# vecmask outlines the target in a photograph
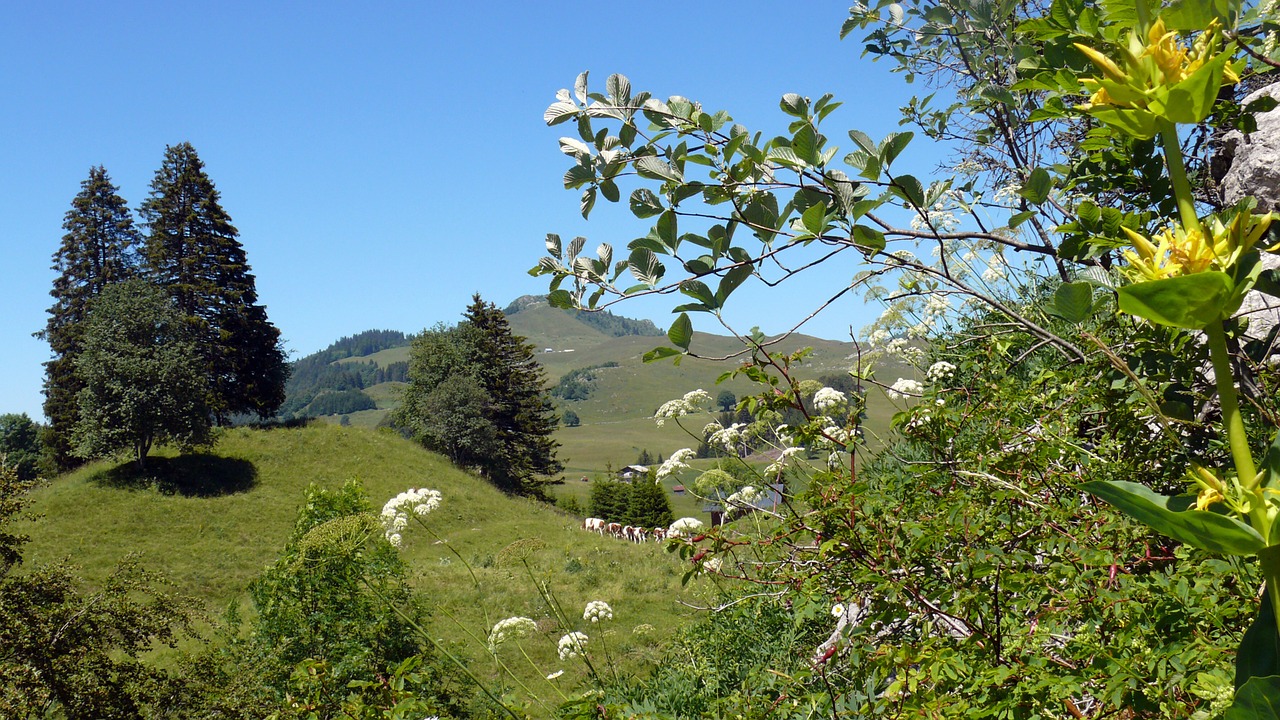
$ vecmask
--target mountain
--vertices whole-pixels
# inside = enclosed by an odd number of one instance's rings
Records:
[[[579,477],[635,462],[642,451],[666,457],[681,447],[696,446],[698,441],[672,422],[658,428],[651,416],[661,404],[700,387],[715,396],[726,389],[739,398],[758,391],[758,386],[740,377],[717,384],[717,379],[742,364],[742,345],[736,338],[696,332],[691,348],[700,355],[722,360],[685,357],[678,365],[669,360],[645,364],[642,359],[647,351],[667,343],[662,331],[651,322],[606,313],[572,312],[549,307],[544,296],[521,296],[505,308],[512,330],[534,346],[550,387],[559,389],[557,403],[561,410],[572,410],[582,422],[577,428],[562,427],[557,434],[568,477]],[[407,376],[410,336],[390,331],[372,331],[341,340],[323,352],[299,360],[291,386],[301,391],[285,403],[296,415],[327,416],[332,422],[344,417],[355,426],[376,427],[397,404]],[[844,374],[856,361],[854,344],[796,334],[769,350],[788,352],[811,346],[813,352],[795,372],[802,379]],[[894,412],[878,394],[870,400],[878,406],[872,417],[889,418]],[[894,381],[896,368],[888,367],[887,383]],[[706,417],[690,429],[699,434]]]

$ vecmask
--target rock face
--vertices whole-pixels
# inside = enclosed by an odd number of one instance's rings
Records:
[[[1280,105],[1267,112],[1256,115],[1257,131],[1246,135],[1234,130],[1223,137],[1214,159],[1214,165],[1226,169],[1220,183],[1221,197],[1225,204],[1231,205],[1248,196],[1254,196],[1257,200],[1256,212],[1280,211]],[[1252,291],[1238,313],[1250,319],[1249,336],[1265,337],[1280,320],[1280,299]],[[1260,89],[1246,97],[1244,105],[1266,96],[1280,100],[1280,82]],[[1263,252],[1262,265],[1269,269],[1280,267],[1280,256]]]

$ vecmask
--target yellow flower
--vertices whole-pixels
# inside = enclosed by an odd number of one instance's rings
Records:
[[[1218,21],[1213,21],[1189,47],[1180,42],[1177,31],[1168,31],[1162,19],[1157,19],[1148,30],[1144,41],[1135,30],[1130,32],[1124,44],[1118,48],[1118,61],[1095,49],[1078,43],[1074,46],[1088,57],[1101,73],[1101,77],[1085,78],[1080,80],[1092,94],[1089,103],[1081,108],[1087,110],[1105,105],[1146,111],[1153,101],[1162,106],[1168,90],[1188,78],[1209,62],[1219,57],[1222,44]],[[1221,79],[1234,84],[1240,79],[1229,63],[1225,63]]]
[[[1148,281],[1193,274],[1209,270],[1230,271],[1240,259],[1254,247],[1277,215],[1273,213],[1259,214],[1241,210],[1225,224],[1216,216],[1207,217],[1199,227],[1188,229],[1178,225],[1169,226],[1150,239],[1127,228],[1121,227],[1134,246],[1134,250],[1123,253],[1135,281]]]
[[[1196,510],[1206,510],[1214,503],[1226,500],[1223,494],[1224,484],[1213,473],[1196,463],[1192,462],[1190,475],[1193,482],[1200,487],[1197,497]]]

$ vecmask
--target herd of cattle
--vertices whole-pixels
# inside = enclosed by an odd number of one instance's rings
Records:
[[[583,529],[590,532],[595,532],[602,536],[607,534],[615,538],[627,540],[634,543],[642,543],[650,540],[660,541],[666,538],[668,528],[660,527],[649,529],[612,522],[608,523],[598,518],[586,518],[583,522]]]

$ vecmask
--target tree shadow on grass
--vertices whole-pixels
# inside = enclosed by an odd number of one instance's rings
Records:
[[[101,486],[129,490],[141,490],[154,487],[164,494],[188,497],[214,497],[247,492],[257,486],[257,472],[253,463],[243,459],[223,457],[206,453],[196,453],[173,457],[149,457],[145,471],[140,469],[136,461],[125,463],[95,475],[92,480]]]

